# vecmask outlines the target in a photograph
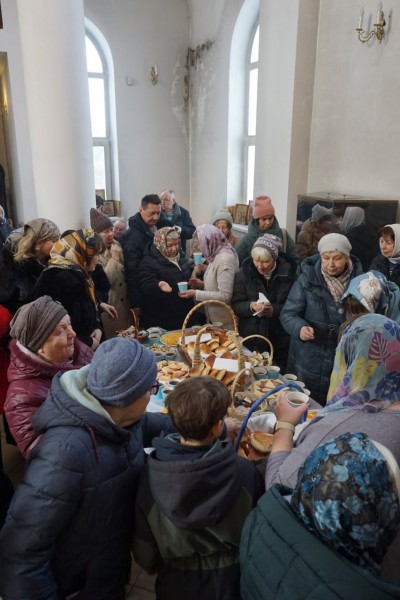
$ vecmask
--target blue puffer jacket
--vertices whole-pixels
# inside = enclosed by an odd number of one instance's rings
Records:
[[[241,591],[243,600],[386,600],[393,598],[400,598],[400,587],[378,580],[365,570],[347,561],[321,541],[298,520],[283,496],[292,490],[274,485],[259,501],[257,507],[250,513],[243,528],[240,551],[241,575]]]
[[[325,405],[337,342],[338,329],[345,319],[344,313],[339,311],[327,287],[321,272],[321,264],[320,255],[318,254],[304,260],[301,265],[301,273],[292,287],[286,302],[281,312],[280,319],[284,329],[291,336],[287,369],[291,373],[297,374],[299,380],[304,381],[311,392],[311,397],[321,404]],[[314,328],[315,339],[307,342],[301,341],[299,335],[302,326],[310,326]],[[356,257],[352,256],[354,277],[362,273],[361,263]]]
[[[76,598],[91,600],[119,600],[124,598],[124,584],[128,568],[134,501],[138,476],[144,461],[143,444],[150,445],[152,439],[165,429],[167,433],[173,431],[168,415],[149,414],[126,429],[122,429],[106,416],[97,402],[97,409],[87,407],[90,399],[82,393],[79,401],[72,398],[76,392],[67,394],[59,373],[54,379],[48,398],[35,415],[34,428],[44,435],[32,452],[24,478],[13,498],[6,522],[0,534],[0,596],[5,600],[58,600],[80,590]],[[87,367],[66,374],[79,390],[85,389]]]

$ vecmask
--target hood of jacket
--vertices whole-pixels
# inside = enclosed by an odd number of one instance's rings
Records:
[[[279,238],[280,227],[279,223],[275,215],[274,221],[272,225],[268,230],[264,230],[257,226],[256,219],[252,218],[248,226],[248,233],[259,237],[260,235],[269,234],[277,235]]]
[[[272,274],[271,281],[277,277],[287,277],[294,278],[297,270],[297,265],[295,260],[285,253],[280,252],[276,263],[276,267]],[[259,273],[254,265],[252,257],[250,256],[243,261],[242,266],[242,270],[246,280],[258,279],[263,282],[266,279]]]
[[[45,361],[32,352],[25,349],[14,339],[10,343],[10,364],[8,370],[8,379],[10,383],[15,381],[39,378],[51,380],[57,372],[78,369],[90,363],[93,356],[93,351],[79,340],[75,339],[74,344],[74,352],[72,361],[64,363],[52,363]]]
[[[86,382],[89,365],[81,369],[64,373],[60,372],[54,378],[46,400],[36,413],[33,419],[33,427],[37,433],[42,434],[54,427],[66,426],[79,427],[87,430],[93,439],[95,434],[114,444],[124,445],[128,443],[131,436],[130,432],[117,426],[95,398],[86,390]]]
[[[179,439],[179,434],[172,434],[162,438],[157,438],[152,441],[155,449],[149,457],[149,482],[152,493],[161,510],[177,527],[192,529],[206,527],[220,522],[231,509],[236,501],[242,486],[240,479],[237,457],[230,443],[217,441],[210,447],[201,449],[197,448],[183,451]]]

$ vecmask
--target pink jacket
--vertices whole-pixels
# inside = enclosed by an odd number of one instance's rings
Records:
[[[80,368],[90,363],[93,356],[93,351],[83,343],[76,339],[73,359],[71,363],[59,364],[54,364],[46,362],[30,351],[21,347],[14,338],[10,344],[10,364],[7,372],[9,383],[4,409],[10,429],[19,449],[25,458],[28,458],[30,452],[39,439],[32,426],[32,420],[35,413],[45,400],[55,374],[60,371],[66,371]]]

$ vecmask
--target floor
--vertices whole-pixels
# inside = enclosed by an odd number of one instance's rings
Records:
[[[155,600],[154,586],[155,580],[155,576],[151,576],[141,569],[137,564],[133,562],[130,580],[126,587],[126,600]],[[5,438],[2,422],[1,418],[0,430],[4,470],[12,482],[16,487],[22,479],[25,467],[25,462],[17,447],[7,444]]]

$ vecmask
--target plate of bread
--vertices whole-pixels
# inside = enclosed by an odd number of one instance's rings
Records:
[[[158,381],[163,384],[168,383],[172,379],[182,379],[188,376],[189,368],[185,363],[178,361],[173,361],[161,360],[157,365],[158,372],[157,377]]]
[[[238,454],[243,457],[251,459],[251,451],[254,450],[258,454],[264,456],[268,456],[271,451],[274,436],[272,434],[260,431],[251,431],[250,429],[246,428],[239,445]]]

